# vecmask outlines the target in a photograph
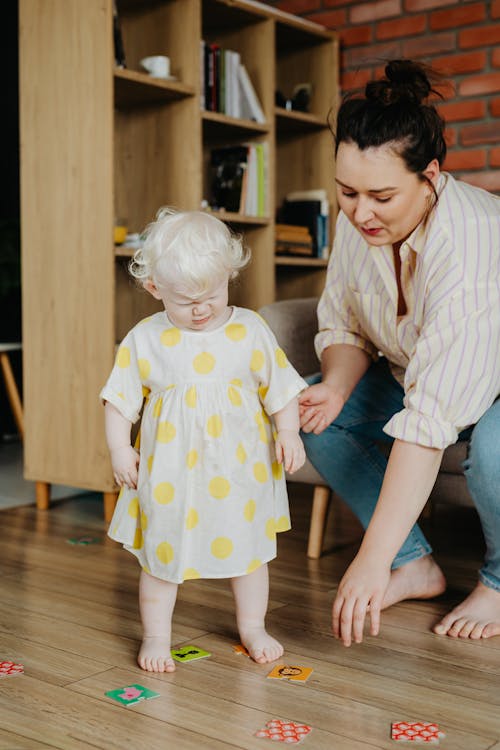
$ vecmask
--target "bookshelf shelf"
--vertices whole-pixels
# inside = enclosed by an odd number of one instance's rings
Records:
[[[307,257],[287,256],[275,256],[275,266],[297,266],[321,268],[325,268],[328,264],[328,259]]]
[[[320,117],[314,114],[285,109],[280,107],[275,107],[276,125],[277,133],[298,132],[306,132],[310,130],[324,129],[328,127],[325,116]]]
[[[132,107],[194,96],[196,92],[193,87],[174,80],[153,79],[149,75],[136,71],[125,69],[115,69],[114,73],[115,87],[115,106],[120,107]]]
[[[241,134],[243,138],[247,135],[256,135],[269,133],[271,127],[267,124],[261,124],[254,121],[245,119],[232,117],[224,114],[204,110],[202,113],[202,118],[204,129],[207,134],[219,134],[224,133],[229,135],[233,134],[237,136]]]

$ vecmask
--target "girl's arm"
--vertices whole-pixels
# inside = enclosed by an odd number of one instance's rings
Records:
[[[117,484],[121,487],[125,486],[133,489],[137,487],[138,474],[139,454],[131,445],[130,438],[132,424],[110,403],[106,401],[105,406],[105,434],[110,454],[114,477]]]
[[[358,553],[341,580],[333,607],[333,631],[348,647],[353,636],[355,642],[361,642],[364,623],[368,607],[370,612],[371,634],[378,635],[381,608],[390,577],[391,565],[394,558],[427,501],[438,473],[443,453],[441,449],[430,448],[396,440],[392,448],[378,502]]]
[[[299,434],[300,425],[299,420],[298,398],[293,398],[287,405],[273,415],[277,431],[277,435],[275,443],[276,458],[279,463],[283,463],[285,470],[292,473],[299,469],[305,462],[305,452],[303,444]]]

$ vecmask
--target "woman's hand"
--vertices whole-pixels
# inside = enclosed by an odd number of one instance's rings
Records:
[[[372,560],[363,560],[358,553],[341,580],[333,606],[332,628],[334,636],[342,640],[345,646],[350,646],[352,641],[362,643],[365,620],[368,611],[370,619],[370,635],[378,635],[380,624],[380,613],[383,599],[390,580],[391,572],[384,564],[377,564]]]
[[[306,433],[312,432],[315,434],[319,434],[331,424],[341,411],[344,405],[344,400],[338,391],[332,386],[324,382],[320,382],[309,387],[300,394],[299,399],[299,412],[301,429]]]
[[[137,489],[139,457],[139,453],[130,445],[113,448],[110,452],[114,477],[117,484],[121,487],[126,487],[133,489]]]
[[[293,473],[299,469],[305,462],[305,450],[301,439],[297,430],[286,429],[282,429],[278,431],[275,443],[276,458],[278,463],[282,463],[286,471]]]

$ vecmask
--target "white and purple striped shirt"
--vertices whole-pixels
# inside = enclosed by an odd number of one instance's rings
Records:
[[[427,221],[420,224],[400,247],[402,288],[407,307],[406,315],[397,317],[398,292],[395,275],[392,246],[375,247],[368,244],[341,211],[338,217],[334,245],[328,268],[326,285],[318,307],[319,330],[315,342],[318,358],[325,348],[333,344],[350,344],[365,350],[376,360],[380,352],[386,357],[396,378],[405,389],[404,408],[390,419],[383,430],[395,438],[429,447],[444,448],[457,441],[459,431],[478,421],[500,393],[500,198],[441,173],[438,186],[439,200]]]

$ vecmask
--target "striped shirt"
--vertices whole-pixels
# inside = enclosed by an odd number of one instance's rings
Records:
[[[456,441],[460,430],[476,423],[500,393],[500,198],[441,173],[438,186],[439,200],[426,222],[420,223],[401,247],[401,285],[407,308],[405,316],[397,316],[398,291],[395,275],[392,246],[370,247],[341,211],[337,221],[335,241],[328,268],[326,285],[318,306],[319,332],[314,340],[318,357],[331,344],[350,344],[365,350],[375,359],[381,354],[387,358],[394,376],[404,388],[404,408],[393,416],[384,427],[385,432],[396,438],[424,446],[444,448]]]

